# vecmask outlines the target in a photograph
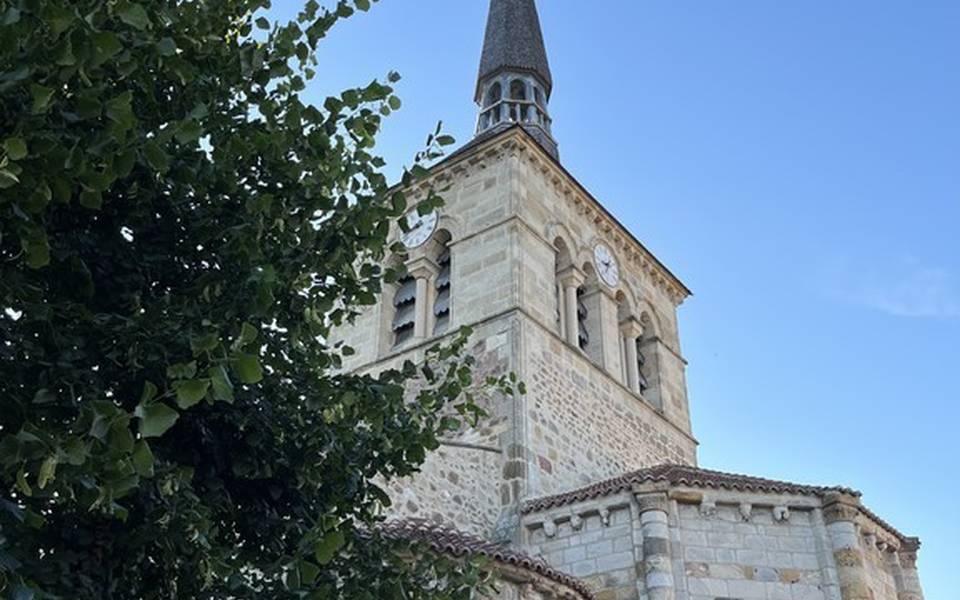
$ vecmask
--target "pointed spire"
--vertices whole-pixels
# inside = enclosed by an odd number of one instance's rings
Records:
[[[478,78],[478,95],[480,88],[480,84],[486,79],[504,70],[523,71],[539,77],[545,87],[545,91],[548,98],[552,90],[553,83],[544,43],[537,9],[534,0],[491,0]]]
[[[553,83],[542,34],[535,0],[491,0],[475,95],[480,111],[476,136],[489,135],[516,124],[520,125],[552,155],[558,158],[558,148],[551,132],[552,121],[547,110]]]

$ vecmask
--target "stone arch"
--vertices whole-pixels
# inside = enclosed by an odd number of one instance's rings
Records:
[[[439,235],[441,231],[445,231],[451,238],[446,243],[454,244],[458,241],[463,239],[464,235],[464,229],[462,219],[455,215],[451,214],[441,213],[438,222],[437,231],[434,235]]]
[[[484,100],[483,107],[488,108],[499,102],[502,98],[502,86],[499,81],[495,81],[487,88]]]
[[[573,259],[579,259],[581,254],[580,250],[575,242],[576,237],[564,223],[557,221],[548,223],[545,229],[546,237],[556,246],[556,241],[559,239],[563,241],[570,253],[573,263],[578,263],[583,261]]]
[[[658,312],[648,300],[641,300],[638,305],[638,317],[645,329],[644,338],[647,338],[648,336],[660,338],[663,330],[662,325],[662,320]]]

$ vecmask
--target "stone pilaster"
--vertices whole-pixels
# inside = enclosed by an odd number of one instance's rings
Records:
[[[834,492],[827,494],[824,500],[823,514],[837,572],[842,600],[874,600],[869,584],[865,566],[865,558],[856,522],[857,518],[860,514],[860,503],[858,498],[852,495]]]
[[[669,503],[667,494],[663,492],[636,493],[635,498],[638,505],[642,531],[643,573],[647,600],[675,600],[675,583],[673,571],[668,517]]]

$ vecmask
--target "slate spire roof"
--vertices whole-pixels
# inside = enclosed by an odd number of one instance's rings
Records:
[[[478,78],[478,94],[482,80],[504,69],[519,70],[530,72],[540,78],[545,86],[546,96],[550,96],[553,84],[537,10],[535,0],[491,0]]]

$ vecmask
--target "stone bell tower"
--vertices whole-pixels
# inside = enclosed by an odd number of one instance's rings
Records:
[[[480,110],[475,138],[431,169],[430,178],[408,194],[414,202],[427,186],[443,187],[445,204],[434,216],[411,217],[412,231],[395,234],[407,245],[407,253],[394,259],[405,262],[410,274],[352,327],[338,334],[358,351],[346,368],[373,372],[423,355],[424,350],[465,325],[475,329],[471,351],[478,355],[481,370],[517,373],[529,388],[526,396],[487,399],[490,418],[479,427],[450,438],[412,482],[395,482],[391,491],[400,514],[447,521],[483,536],[509,530],[523,499],[569,489],[630,470],[662,463],[696,464],[696,443],[691,433],[683,360],[680,349],[676,309],[689,293],[686,287],[561,166],[547,108],[553,84],[534,0],[491,0],[475,96]]]
[[[431,215],[408,214],[406,231],[393,232],[406,250],[390,259],[406,265],[408,276],[383,293],[379,303],[335,336],[357,350],[344,367],[357,372],[374,372],[422,359],[426,350],[467,325],[475,331],[468,349],[477,359],[477,377],[514,372],[526,383],[528,394],[505,397],[496,393],[480,400],[490,416],[478,426],[452,434],[411,479],[387,483],[398,528],[438,536],[440,549],[457,548],[449,526],[491,542],[491,553],[520,550],[536,557],[508,561],[571,574],[560,579],[610,600],[712,600],[734,598],[761,600],[923,600],[916,563],[920,540],[902,534],[867,509],[858,492],[844,487],[819,487],[699,469],[692,431],[676,309],[690,294],[683,283],[561,165],[548,106],[554,88],[534,0],[491,0],[476,90],[478,118],[475,138],[431,168],[428,177],[407,193],[414,203],[431,188],[443,190],[444,206]],[[519,598],[589,597],[526,584]]]

